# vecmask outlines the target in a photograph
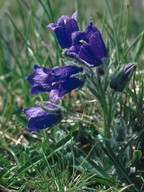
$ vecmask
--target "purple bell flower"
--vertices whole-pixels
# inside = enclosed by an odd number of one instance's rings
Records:
[[[73,57],[83,62],[89,66],[98,66],[103,63],[103,59],[107,57],[107,53],[105,45],[100,32],[95,26],[92,22],[90,22],[86,29],[86,31],[84,32],[79,31],[75,32],[72,33],[72,46],[66,51],[66,55],[72,57]]]
[[[71,18],[65,15],[61,16],[58,20],[56,24],[52,23],[47,26],[47,27],[52,29],[55,33],[59,43],[62,48],[62,49],[67,48],[69,48],[71,46],[72,42],[71,35],[74,31],[78,31],[79,29],[77,23],[77,12],[75,12],[72,16]]]
[[[34,72],[29,75],[28,78],[29,83],[33,86],[30,93],[35,94],[43,92],[50,92],[50,98],[51,102],[56,102],[67,93],[73,90],[74,89],[82,86],[84,82],[84,78],[80,78],[73,76],[78,74],[83,71],[83,69],[79,67],[75,66],[64,66],[56,67],[52,69],[44,68],[45,67],[40,67],[37,65],[35,65],[34,68]]]
[[[48,105],[41,106],[37,106],[25,109],[24,110],[25,115],[29,118],[28,125],[29,131],[31,132],[38,131],[45,128],[54,126],[55,124],[59,123],[62,119],[62,113],[57,107],[52,105],[53,104],[46,104]]]
[[[121,92],[123,91],[129,82],[133,74],[136,69],[136,64],[132,63],[128,63],[130,64],[126,64],[125,66],[120,66],[115,72],[112,76],[110,84],[110,86],[113,90]]]

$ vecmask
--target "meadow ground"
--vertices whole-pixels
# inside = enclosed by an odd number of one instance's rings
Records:
[[[144,83],[143,79],[144,75],[144,4],[143,0],[115,1],[117,0],[93,0],[89,1],[75,0],[50,0],[1,0],[0,3],[0,112],[0,191],[5,192],[11,191],[26,192],[34,191],[37,192],[87,192],[96,191],[100,192],[104,191],[109,192],[135,192],[144,191]],[[101,32],[108,51],[109,63],[99,84],[96,76],[94,80],[88,75],[86,79],[87,83],[79,90],[74,90],[64,96],[61,100],[61,107],[65,114],[62,121],[51,128],[30,134],[27,127],[28,120],[24,114],[23,109],[29,107],[48,101],[48,94],[44,93],[40,94],[30,94],[31,86],[27,80],[28,75],[32,73],[34,64],[50,68],[63,65],[67,62],[73,62],[69,59],[64,58],[54,32],[45,27],[50,23],[55,23],[61,15],[67,15],[71,16],[76,9],[78,12],[78,23],[81,30],[85,30],[85,28],[91,20]],[[136,63],[137,67],[129,84],[122,93],[117,93],[114,98],[109,86],[111,74],[120,64],[126,64],[128,63]]]

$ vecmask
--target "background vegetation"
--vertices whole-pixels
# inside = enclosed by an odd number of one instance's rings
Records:
[[[143,1],[117,1],[93,0],[89,1],[75,0],[52,0],[32,0],[28,1],[24,0],[1,0],[0,5],[0,111],[0,191],[7,191],[13,190],[18,191],[41,191],[69,191],[67,192],[88,191],[135,191],[126,182],[124,178],[118,174],[114,164],[108,157],[108,147],[106,152],[101,146],[97,137],[97,130],[92,123],[101,121],[99,113],[99,107],[96,101],[86,88],[79,91],[74,91],[62,100],[62,106],[70,111],[73,116],[66,118],[58,125],[49,130],[43,130],[40,132],[30,135],[27,129],[27,120],[22,111],[26,107],[33,106],[39,101],[48,101],[48,95],[44,94],[40,95],[30,95],[30,86],[26,79],[28,75],[32,72],[34,63],[48,67],[63,65],[64,61],[61,54],[61,50],[56,40],[53,32],[46,28],[47,24],[54,22],[62,15],[70,15],[76,10],[78,10],[78,20],[80,28],[84,30],[88,22],[92,20],[100,30],[113,58],[115,67],[120,62],[124,63],[133,62],[137,62],[137,72],[129,88],[125,89],[125,95],[122,95],[120,101],[117,105],[117,111],[114,122],[115,126],[111,140],[111,144],[113,151],[119,159],[121,165],[126,171],[128,176],[141,192],[144,190],[144,102],[143,94],[144,90],[143,78],[144,76],[144,54],[143,50],[144,40],[144,5]],[[113,38],[116,31],[117,39]],[[117,49],[115,44],[117,41]],[[76,119],[76,112],[78,116]]]

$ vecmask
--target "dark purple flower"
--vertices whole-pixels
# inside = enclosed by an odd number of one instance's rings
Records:
[[[29,118],[28,125],[29,131],[31,132],[38,131],[45,128],[50,127],[58,123],[62,120],[62,113],[57,107],[52,105],[53,104],[46,104],[48,105],[41,106],[37,106],[25,109],[24,110],[25,115]]]
[[[110,83],[110,87],[116,91],[122,92],[126,86],[129,82],[133,74],[136,69],[136,65],[134,63],[130,63],[126,65],[124,66],[125,67],[121,66],[117,69],[113,75]]]
[[[79,67],[75,66],[64,66],[56,67],[52,69],[44,68],[45,67],[40,67],[37,65],[35,65],[34,68],[35,71],[31,74],[29,75],[28,79],[29,83],[33,86],[31,92],[32,94],[36,94],[42,92],[50,92],[50,98],[52,102],[56,102],[67,93],[78,87],[82,86],[84,82],[84,79],[73,76],[78,74],[83,71],[83,69]]]
[[[66,55],[73,57],[80,60],[86,64],[90,66],[97,66],[103,63],[103,59],[107,57],[107,53],[105,45],[100,32],[91,21],[87,27],[85,32],[78,31],[73,33],[72,36],[72,46],[66,51]]]
[[[69,48],[71,45],[72,44],[71,35],[74,31],[78,31],[79,29],[77,23],[77,12],[75,12],[72,16],[71,18],[65,15],[61,16],[58,20],[56,24],[52,23],[47,26],[48,27],[52,29],[55,33],[60,45],[63,49],[65,48]]]

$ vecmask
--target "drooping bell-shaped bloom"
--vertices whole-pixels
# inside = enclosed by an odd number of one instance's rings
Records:
[[[130,64],[126,64],[125,66],[120,66],[115,72],[112,76],[111,82],[110,83],[110,87],[116,91],[122,92],[129,82],[133,74],[136,69],[136,64],[132,63],[128,63]]]
[[[38,131],[45,128],[49,128],[60,122],[62,119],[62,114],[61,110],[51,104],[47,104],[43,106],[37,106],[25,109],[24,110],[25,115],[29,118],[28,125],[29,131],[31,132]]]
[[[66,51],[66,55],[72,57],[73,57],[81,61],[90,66],[98,66],[103,63],[104,57],[105,59],[107,57],[107,53],[105,45],[102,37],[100,32],[92,22],[90,22],[87,27],[85,32],[78,31],[73,33],[72,34],[72,46]]]
[[[79,29],[77,23],[77,12],[76,12],[72,15],[71,19],[69,16],[65,15],[61,16],[58,20],[56,24],[54,23],[49,24],[47,27],[52,29],[55,33],[59,43],[62,48],[62,49],[67,48],[69,48],[71,46],[72,42],[71,36],[74,31],[78,31]]]
[[[83,69],[79,67],[75,66],[64,66],[56,67],[52,69],[41,67],[40,67],[37,65],[35,65],[34,68],[34,72],[29,75],[28,78],[29,83],[33,86],[30,93],[35,94],[43,92],[50,92],[50,99],[52,102],[56,102],[67,93],[73,90],[74,89],[82,86],[84,82],[84,78],[81,78],[74,76],[77,75],[84,70]]]

